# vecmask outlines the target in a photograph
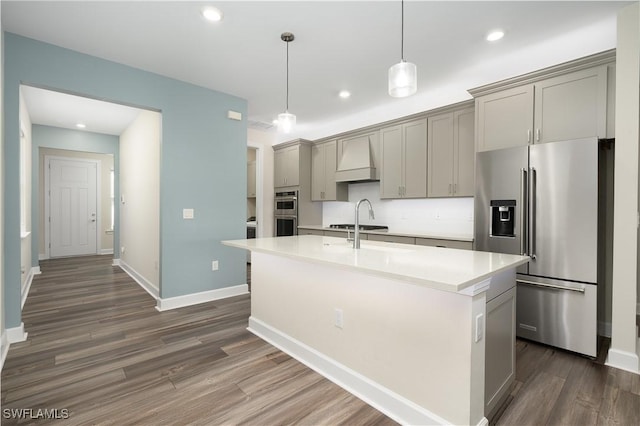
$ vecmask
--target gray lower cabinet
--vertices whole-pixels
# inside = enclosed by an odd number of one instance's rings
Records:
[[[507,396],[515,379],[516,356],[515,352],[516,288],[514,286],[488,302],[486,306],[486,330],[485,353],[485,415],[490,421]]]
[[[421,238],[417,237],[415,240],[415,245],[431,246],[435,247],[448,248],[461,249],[472,250],[473,243],[471,242],[455,240],[438,239],[426,238]]]
[[[365,232],[360,234],[361,240],[366,240],[407,244],[411,244],[444,248],[464,249],[471,250],[473,243],[469,241],[452,240],[429,238],[415,237],[378,233],[369,233]],[[299,228],[298,235],[314,235],[335,237],[342,238],[347,238],[347,230],[331,230],[311,229]],[[353,238],[353,231],[349,231],[351,238]]]
[[[412,237],[392,235],[376,234],[369,234],[369,240],[374,241],[378,241],[394,243],[411,244],[415,244],[416,238]]]
[[[320,230],[308,229],[306,229],[303,228],[298,230],[298,235],[313,235],[322,236],[324,235],[324,231]]]
[[[469,108],[462,110],[429,117],[427,126],[428,130],[428,197],[469,197],[474,195],[474,160],[475,156],[474,135],[474,108]]]

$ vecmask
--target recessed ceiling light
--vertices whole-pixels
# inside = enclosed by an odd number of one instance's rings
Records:
[[[339,92],[339,97],[343,99],[346,99],[350,97],[351,95],[351,93],[350,92],[346,90],[343,90]]]
[[[504,32],[501,30],[494,30],[489,33],[486,38],[487,41],[496,41],[504,37]]]
[[[204,18],[208,20],[213,22],[217,22],[222,20],[223,14],[220,10],[214,7],[209,6],[202,9],[202,14]]]
[[[278,119],[273,119],[272,122],[273,125],[278,125],[279,123]]]
[[[78,123],[77,122],[76,127],[82,129],[86,128],[86,125],[83,123]]]

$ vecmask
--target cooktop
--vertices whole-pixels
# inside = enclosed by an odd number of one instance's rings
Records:
[[[362,230],[377,230],[384,231],[388,230],[388,226],[378,225],[359,225],[359,229]],[[353,224],[333,224],[329,225],[330,228],[339,229],[347,229],[351,230],[355,229],[355,225]]]

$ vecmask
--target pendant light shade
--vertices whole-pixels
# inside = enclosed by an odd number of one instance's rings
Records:
[[[406,97],[415,94],[417,90],[417,68],[415,64],[402,60],[401,62],[396,64],[389,68],[389,95],[393,97]]]
[[[415,64],[405,61],[404,56],[404,0],[401,4],[402,11],[401,16],[401,61],[389,68],[388,77],[388,91],[390,96],[395,97],[406,97],[415,94],[417,91],[417,68]]]
[[[291,132],[295,126],[296,122],[296,116],[288,111],[289,83],[289,43],[294,40],[294,35],[289,32],[285,32],[281,34],[281,38],[286,44],[286,107],[285,112],[278,115],[278,131],[286,134]]]
[[[295,126],[296,122],[296,116],[287,111],[278,115],[278,131],[285,133],[290,133]]]

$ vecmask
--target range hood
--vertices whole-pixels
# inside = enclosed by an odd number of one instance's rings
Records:
[[[340,141],[338,148],[338,162],[335,177],[336,182],[352,182],[373,181],[380,180],[376,178],[376,169],[373,165],[369,136],[364,136]]]

